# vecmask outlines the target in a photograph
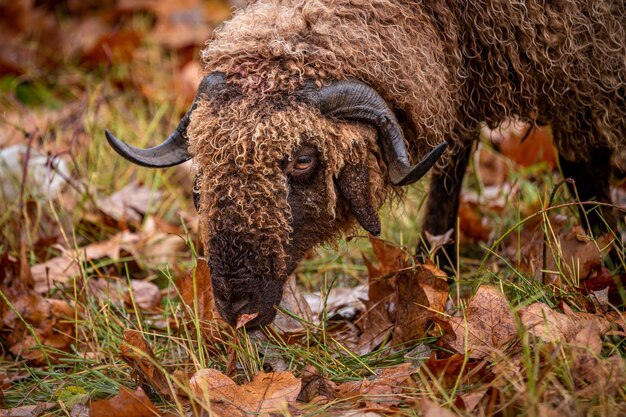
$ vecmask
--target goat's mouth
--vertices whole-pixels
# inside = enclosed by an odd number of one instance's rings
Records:
[[[211,272],[211,277],[214,299],[217,310],[222,318],[232,326],[236,326],[239,321],[245,321],[246,316],[257,315],[254,319],[249,320],[246,324],[247,329],[270,324],[276,316],[276,308],[281,302],[286,274],[283,268],[279,267],[276,260],[278,256],[264,255],[255,242],[245,241],[240,235],[226,234],[219,234],[211,239],[209,243],[210,255],[208,261]]]
[[[277,312],[276,308],[280,303],[283,293],[282,282],[278,285],[267,288],[243,288],[229,292],[226,297],[215,285],[218,281],[214,280],[213,288],[216,307],[221,317],[232,326],[234,327],[241,321],[245,323],[245,327],[249,329],[270,324],[274,319]]]

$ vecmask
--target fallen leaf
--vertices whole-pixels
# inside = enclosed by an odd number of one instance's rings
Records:
[[[70,417],[90,417],[90,411],[88,406],[84,404],[75,404],[70,410],[70,414],[69,412]]]
[[[204,369],[197,372],[190,380],[190,386],[195,394],[204,398],[211,398],[212,410],[216,415],[225,417],[246,416],[251,413],[267,413],[284,411],[289,404],[294,404],[301,389],[301,380],[295,377],[289,372],[264,373],[262,372],[255,376],[251,382],[239,385],[215,369]]]
[[[456,415],[451,411],[444,408],[438,404],[429,399],[425,399],[420,402],[420,407],[424,417],[456,417]]]
[[[479,359],[484,358],[505,348],[508,343],[517,335],[517,330],[512,312],[510,311],[508,301],[499,289],[489,286],[481,286],[468,304],[463,317],[450,317],[449,322],[453,331],[454,335],[446,335],[445,339],[449,346],[460,353],[468,353],[470,358]]]
[[[133,369],[134,373],[140,380],[141,384],[163,395],[170,397],[173,395],[171,391],[166,377],[160,369],[156,358],[150,347],[139,331],[128,329],[123,332],[123,341],[120,347],[120,352],[122,357]]]
[[[346,310],[356,312],[366,310],[362,300],[368,298],[368,287],[364,285],[358,285],[352,288],[342,287],[333,287],[328,294],[323,295],[319,292],[311,293],[307,293],[303,295],[308,304],[315,319],[320,317],[324,308],[330,317],[341,311]]]
[[[177,287],[179,291],[183,302],[187,306],[184,310],[188,317],[198,319],[206,339],[208,341],[214,340],[219,334],[222,329],[227,328],[226,324],[220,317],[215,307],[209,267],[205,258],[197,258],[197,263],[195,268],[193,268],[189,274],[177,282]]]
[[[141,231],[142,239],[136,248],[136,253],[143,260],[153,265],[171,265],[181,258],[188,255],[188,250],[187,245],[180,229],[166,223],[155,216],[147,216],[144,221]]]
[[[603,259],[610,248],[611,238],[608,234],[593,240],[586,234],[580,226],[576,226],[568,231],[564,230],[565,223],[558,218],[551,217],[550,222],[557,238],[554,242],[552,238],[546,241],[546,264],[543,265],[544,231],[539,227],[525,237],[520,248],[521,271],[533,274],[537,279],[541,279],[545,273],[547,283],[557,284],[561,282],[575,283],[580,282],[582,286],[585,280],[593,277],[592,273],[602,267]]]
[[[126,292],[127,303],[131,305],[133,300],[140,307],[145,310],[152,310],[157,307],[161,300],[161,292],[158,286],[151,282],[147,281],[133,279],[130,281],[132,290],[132,301],[130,293]]]
[[[139,235],[125,230],[116,234],[110,239],[106,241],[94,243],[76,250],[68,250],[61,247],[62,255],[39,264],[34,265],[31,269],[35,285],[35,291],[39,293],[46,293],[56,285],[65,283],[72,277],[79,276],[81,273],[80,264],[87,261],[107,257],[114,259],[119,259],[121,249],[131,253],[135,252],[135,246],[140,239]]]
[[[384,369],[374,376],[360,381],[351,381],[340,384],[335,388],[337,398],[356,400],[364,403],[366,408],[375,409],[387,409],[400,405],[403,401],[402,394],[404,390],[416,386],[411,377],[415,371],[413,364],[409,363],[405,363],[397,366]]]
[[[395,281],[386,275],[393,274],[408,266],[405,252],[397,246],[378,238],[370,237],[369,239],[378,263],[378,267],[376,267],[364,256],[364,262],[368,270],[369,281],[368,298],[371,302],[377,302],[380,300],[385,299],[391,294],[395,292]]]
[[[364,355],[369,353],[379,346],[382,342],[388,338],[389,334],[393,328],[393,323],[390,321],[385,301],[384,299],[377,302],[363,301],[366,307],[366,310],[355,323],[361,330],[361,334],[359,335],[358,344],[355,348],[355,352],[360,355]]]
[[[37,417],[43,413],[50,409],[56,405],[55,403],[39,403],[35,405],[30,405],[17,407],[9,409],[0,409],[0,417]]]
[[[489,241],[492,233],[492,229],[488,223],[488,218],[480,213],[477,205],[469,202],[465,199],[461,199],[458,212],[460,228],[463,235],[473,240],[486,242]]]
[[[445,387],[452,387],[457,385],[458,379],[464,384],[474,384],[484,379],[487,373],[486,368],[487,361],[483,360],[479,361],[469,360],[464,355],[456,354],[443,358],[437,358],[436,352],[433,352],[429,358],[422,365],[426,370],[421,373],[429,378],[433,378]]]
[[[162,416],[156,407],[150,400],[141,387],[138,387],[135,391],[131,391],[126,388],[122,387],[118,395],[110,399],[95,401],[90,404],[90,417],[110,417],[114,416],[125,417],[149,417]]]
[[[26,263],[15,260],[5,254],[0,256],[0,289],[11,305],[8,305],[4,300],[0,301],[0,335],[6,342],[12,354],[27,360],[34,364],[46,364],[57,356],[53,350],[68,351],[73,342],[75,309],[66,302],[58,299],[45,299],[34,291],[32,287],[32,277]]]
[[[542,162],[546,163],[552,170],[556,167],[556,160],[550,131],[548,127],[533,126],[529,132],[531,125],[517,120],[509,119],[495,129],[483,128],[481,133],[497,145],[501,153],[519,165],[527,167]]]
[[[416,265],[415,269],[400,273],[396,280],[397,294],[396,318],[393,341],[394,346],[424,337],[432,318],[445,311],[445,306],[450,288],[447,283],[447,275],[437,267],[431,264]]]
[[[300,376],[302,383],[302,387],[297,399],[298,401],[308,403],[313,401],[318,404],[326,403],[336,398],[335,390],[337,386],[333,382],[323,377],[315,367],[310,365],[303,369]]]
[[[139,224],[145,214],[149,212],[152,206],[156,204],[162,197],[162,193],[158,191],[145,187],[141,186],[138,183],[134,182],[129,184],[120,190],[106,197],[98,199],[96,203],[97,208],[111,218],[115,220],[123,225],[127,222],[133,222]]]
[[[433,235],[426,230],[424,230],[424,235],[430,249],[429,250],[430,254],[435,253],[441,248],[447,245],[454,243],[454,233],[455,231],[452,227],[443,234],[439,235]]]
[[[295,274],[291,274],[286,281],[283,291],[283,297],[280,303],[281,308],[291,312],[297,317],[301,318],[307,322],[313,322],[313,315],[309,305],[298,288]],[[303,334],[307,331],[301,321],[279,311],[273,322],[273,327],[279,331],[282,335],[292,335]]]
[[[462,401],[466,411],[473,412],[482,399],[484,398],[488,390],[486,388],[482,389],[479,389],[475,391],[468,392],[457,396]]]
[[[187,306],[191,307],[191,311],[197,312],[199,320],[211,320],[215,318],[217,314],[214,304],[210,271],[206,259],[201,257],[197,259],[197,264],[186,277],[178,281],[177,286],[180,292],[182,299]]]
[[[532,335],[545,342],[571,341],[581,328],[590,325],[597,327],[602,335],[610,329],[610,322],[606,319],[602,317],[587,313],[575,312],[568,308],[566,311],[570,314],[564,314],[553,310],[547,305],[543,303],[534,303],[519,310],[519,314],[521,322]]]
[[[246,314],[242,314],[238,316],[237,321],[235,328],[239,329],[243,327],[248,323],[258,317],[259,313],[260,312],[254,312],[256,313]]]

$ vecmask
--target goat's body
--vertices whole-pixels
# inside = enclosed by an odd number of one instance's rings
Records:
[[[492,128],[507,117],[517,117],[527,121],[554,125],[558,133],[555,137],[557,147],[562,155],[572,159],[586,159],[590,153],[584,150],[590,147],[608,146],[624,161],[624,136],[626,131],[626,4],[622,1],[524,1],[469,2],[460,0],[452,7],[459,35],[458,43],[463,62],[460,67],[466,77],[463,83],[460,111],[467,113],[459,116],[465,126],[471,126],[471,121],[488,123]]]
[[[426,212],[424,229],[434,235],[442,234],[455,226],[461,184],[467,162],[482,123],[493,127],[512,116],[531,123],[551,124],[565,173],[580,182],[581,198],[610,202],[607,168],[611,161],[624,166],[626,161],[626,4],[622,1],[567,0],[514,2],[509,0],[478,2],[462,0],[423,1],[355,0],[269,0],[258,2],[238,14],[221,29],[203,51],[206,72],[219,71],[227,73],[242,90],[261,95],[291,93],[309,77],[325,83],[329,79],[355,78],[369,84],[381,94],[394,110],[403,126],[413,159],[419,158],[436,143],[446,140],[453,145],[448,157],[434,173]]]
[[[626,132],[626,108],[624,101],[626,78],[626,7],[623,1],[564,0],[512,2],[508,0],[486,2],[448,1],[276,1],[260,1],[231,20],[203,52],[206,70],[240,74],[242,84],[265,89],[268,95],[277,90],[293,88],[307,77],[321,79],[354,77],[371,85],[391,104],[407,127],[407,137],[417,158],[433,143],[445,140],[456,142],[474,141],[480,122],[495,126],[511,116],[532,122],[557,124],[564,134],[556,138],[561,153],[571,158],[586,158],[586,146],[609,146],[616,151]],[[601,135],[587,135],[591,130]]]

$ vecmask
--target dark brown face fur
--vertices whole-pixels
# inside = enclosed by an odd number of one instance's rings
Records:
[[[350,207],[357,207],[356,219],[366,228],[375,234],[379,232],[380,226],[375,209],[370,202],[367,169],[363,166],[357,170],[352,166],[346,167],[336,181],[339,201],[334,214],[329,213],[327,190],[324,173],[325,167],[315,146],[306,144],[301,146],[293,155],[284,159],[281,164],[288,191],[287,200],[291,231],[281,243],[282,248],[276,248],[276,256],[261,254],[258,236],[233,233],[229,228],[230,224],[244,222],[243,218],[237,219],[233,207],[229,207],[228,199],[222,199],[223,212],[230,215],[210,221],[222,222],[222,226],[215,227],[216,233],[207,241],[215,302],[220,315],[233,326],[240,315],[259,313],[257,318],[248,323],[247,328],[266,325],[272,322],[276,314],[276,307],[281,301],[285,279],[292,272],[310,249],[336,235],[339,231],[350,223],[349,218],[356,215]],[[280,252],[286,254],[283,263],[278,256]],[[200,200],[197,192],[193,200]]]

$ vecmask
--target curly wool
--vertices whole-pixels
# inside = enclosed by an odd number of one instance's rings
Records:
[[[421,139],[414,150],[420,154],[446,139],[445,134],[454,116],[449,104],[456,86],[452,75],[441,64],[447,57],[435,23],[418,3],[377,0],[331,1],[260,1],[241,11],[219,29],[201,53],[206,72],[220,71],[229,75],[233,84],[237,85],[246,93],[253,91],[266,96],[281,92],[293,92],[309,77],[321,84],[332,79],[356,78],[373,86],[391,106],[409,115],[410,129]]]
[[[320,82],[351,77],[367,82],[385,98],[404,120],[411,153],[417,159],[436,143],[447,140],[453,144],[476,139],[480,123],[485,122],[493,127],[509,116],[536,123],[553,123],[558,150],[569,159],[585,159],[587,146],[608,146],[614,151],[618,161],[626,165],[626,7],[624,1],[568,0],[512,2],[508,0],[484,2],[457,0],[434,2],[375,0],[262,0],[241,11],[217,31],[202,53],[206,72],[223,71],[245,92],[253,90],[265,96],[281,91],[293,91],[308,77]]]
[[[279,254],[278,265],[284,267],[284,251],[280,251],[292,231],[290,227],[290,208],[287,202],[289,188],[284,171],[285,164],[302,143],[316,146],[319,151],[324,174],[325,193],[328,203],[326,207],[313,207],[318,211],[323,210],[329,219],[336,219],[338,206],[334,181],[346,164],[364,160],[368,152],[376,152],[376,131],[371,127],[353,123],[336,123],[324,117],[317,111],[305,105],[280,96],[261,101],[244,96],[227,100],[217,97],[202,102],[194,112],[188,131],[190,152],[195,156],[195,163],[201,168],[199,185],[200,189],[201,233],[204,242],[221,232],[227,231],[252,239],[263,255]],[[386,193],[377,185],[378,192],[374,197],[381,205]]]

